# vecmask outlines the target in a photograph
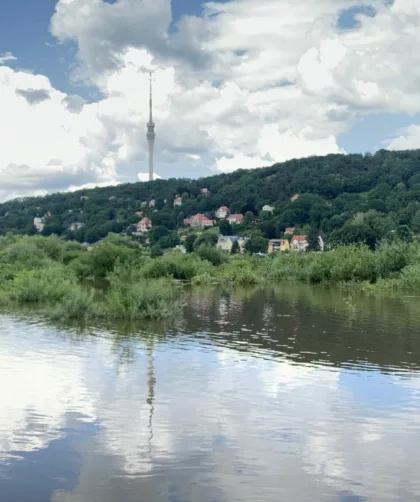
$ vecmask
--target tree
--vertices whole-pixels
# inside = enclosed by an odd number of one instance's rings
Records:
[[[222,264],[225,260],[225,256],[223,255],[221,251],[213,247],[210,247],[205,245],[201,245],[197,250],[197,254],[203,259],[208,261],[217,266]]]
[[[176,232],[172,232],[167,235],[163,237],[158,241],[158,245],[163,249],[173,248],[180,244],[180,239],[177,233]]]
[[[414,214],[414,215],[411,222],[411,225],[413,229],[416,233],[420,233],[420,210]]]
[[[154,244],[150,249],[150,255],[152,258],[156,258],[163,255],[163,252],[161,247],[157,244]]]
[[[194,246],[195,251],[197,249],[201,246],[214,247],[217,243],[218,239],[218,235],[215,232],[211,231],[205,231],[199,235],[195,241]]]
[[[169,231],[165,226],[159,225],[160,226],[155,226],[151,228],[149,232],[149,236],[151,244],[155,244],[163,237],[168,235]]]
[[[219,226],[220,234],[225,236],[229,236],[234,234],[232,226],[226,219],[222,219],[221,221],[220,219]]]
[[[185,248],[187,253],[192,253],[194,250],[194,244],[197,238],[197,235],[192,233],[186,236],[184,243]]]
[[[258,236],[253,236],[246,242],[245,246],[245,250],[249,252],[250,254],[261,253],[265,253],[267,252],[268,244],[268,239]]]
[[[234,254],[238,254],[240,252],[240,248],[239,244],[237,240],[235,240],[232,245],[231,251],[229,252],[233,255]]]
[[[245,225],[249,225],[253,220],[255,216],[253,212],[249,211],[247,211],[244,216],[244,220],[243,220]]]
[[[412,242],[412,235],[410,230],[408,226],[406,225],[400,225],[397,229],[397,235],[400,240],[404,242]]]
[[[308,250],[311,251],[318,251],[319,249],[318,229],[314,226],[311,226],[309,231],[308,234]]]

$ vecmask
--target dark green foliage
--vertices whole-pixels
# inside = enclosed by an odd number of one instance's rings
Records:
[[[213,231],[205,231],[199,235],[196,239],[194,243],[194,250],[196,250],[203,246],[210,247],[214,247],[217,243],[218,239],[218,235]]]
[[[153,228],[150,235],[152,245],[158,243],[162,247],[170,246],[171,239],[160,241],[184,225],[183,220],[201,211],[211,218],[219,205],[228,205],[233,213],[239,212],[245,215],[243,224],[231,227],[226,220],[219,223],[221,234],[228,235],[234,233],[248,236],[251,230],[258,230],[264,238],[278,238],[287,226],[296,227],[301,233],[315,226],[331,244],[366,243],[372,250],[384,239],[390,241],[396,237],[400,240],[410,241],[412,234],[420,232],[420,150],[392,152],[381,150],[373,155],[331,155],[293,160],[262,169],[242,170],[198,180],[158,180],[146,183],[138,183],[14,200],[0,204],[0,236],[10,231],[16,234],[35,234],[33,218],[46,216],[43,234],[48,236],[54,234],[80,242],[95,243],[111,233],[132,233],[134,226],[141,218],[134,213],[140,210],[153,221]],[[260,222],[255,217],[265,203],[275,207],[274,215],[264,214]],[[175,194],[182,194],[184,200],[181,207],[172,207]],[[81,222],[86,225],[78,231],[70,232],[68,227],[75,222]],[[214,244],[206,238],[195,247]],[[202,188],[209,188],[209,195],[203,196],[200,192]],[[301,196],[294,203],[289,199],[297,193]],[[192,252],[192,246],[188,240],[187,251]],[[155,202],[154,208],[148,204],[153,198]]]
[[[234,233],[232,226],[226,219],[222,219],[219,223],[219,230],[221,235],[228,236],[233,235]]]
[[[185,239],[184,245],[187,253],[192,253],[194,249],[194,245],[196,238],[197,240],[197,235],[195,234],[188,234]]]
[[[251,236],[245,245],[245,250],[250,253],[252,254],[257,253],[265,253],[267,252],[268,244],[268,239],[264,238],[260,236]]]
[[[311,226],[311,227],[308,233],[308,251],[318,251],[319,249],[319,241],[318,237],[319,233],[317,228],[315,226]]]
[[[165,249],[173,248],[180,244],[180,240],[179,235],[175,232],[170,232],[169,234],[159,239],[158,244],[160,248]]]
[[[200,258],[208,261],[214,265],[217,266],[221,265],[225,261],[225,255],[220,251],[214,247],[206,246],[207,245],[202,245],[197,249],[197,253]]]
[[[231,249],[231,253],[232,255],[237,254],[240,252],[240,248],[239,244],[237,240],[235,240],[233,244]]]
[[[404,242],[412,242],[412,235],[410,230],[408,226],[406,225],[400,225],[397,229],[397,235],[400,240]]]
[[[161,247],[159,245],[155,245],[150,248],[150,255],[152,258],[156,258],[163,255],[163,251]]]

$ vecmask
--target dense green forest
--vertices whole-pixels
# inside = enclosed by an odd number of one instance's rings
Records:
[[[0,233],[35,234],[34,218],[46,215],[43,235],[56,234],[68,239],[92,243],[104,238],[110,232],[132,234],[140,218],[135,212],[141,211],[152,220],[153,229],[150,233],[151,243],[168,248],[180,243],[177,231],[184,227],[184,219],[200,212],[213,219],[218,206],[227,205],[232,213],[241,213],[245,215],[243,223],[232,227],[225,220],[221,225],[222,234],[260,235],[266,238],[280,237],[286,227],[294,227],[301,232],[320,231],[331,244],[365,242],[372,248],[381,240],[396,236],[401,240],[410,240],[413,234],[420,233],[420,150],[390,152],[381,150],[373,155],[331,155],[289,161],[266,168],[237,171],[196,180],[180,179],[157,180],[152,182],[129,184],[13,200],[0,205]],[[80,222],[85,226],[75,231],[69,231],[70,224]],[[182,195],[182,205],[174,208],[174,199],[177,194]],[[273,213],[261,211],[266,203],[274,207]],[[292,202],[290,197],[299,193],[299,198]],[[148,206],[151,200],[155,200],[154,207]],[[208,189],[208,193],[202,193],[203,189]]]

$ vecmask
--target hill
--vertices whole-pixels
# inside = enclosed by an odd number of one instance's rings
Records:
[[[92,243],[104,237],[110,232],[131,234],[136,231],[136,225],[144,215],[152,220],[151,242],[162,242],[162,248],[177,244],[177,232],[185,226],[183,220],[201,212],[211,219],[215,218],[215,211],[222,205],[228,206],[231,212],[245,215],[243,222],[237,225],[221,224],[223,233],[260,234],[267,238],[274,238],[282,235],[286,227],[295,227],[297,231],[322,231],[330,241],[347,243],[365,241],[372,247],[378,240],[395,235],[406,238],[420,231],[420,150],[402,151],[389,151],[381,150],[374,154],[331,155],[294,160],[260,169],[242,170],[196,180],[180,179],[157,180],[152,182],[129,184],[13,200],[0,205],[0,233],[35,234],[37,230],[34,225],[34,218],[44,218],[41,226],[44,236],[54,233],[69,239]],[[173,206],[176,195],[182,196],[181,206]],[[266,205],[272,206],[273,212],[261,210]],[[82,222],[82,227],[70,226]],[[290,200],[298,193],[298,200]]]

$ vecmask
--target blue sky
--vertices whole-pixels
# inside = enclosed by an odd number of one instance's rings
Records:
[[[0,131],[7,148],[0,156],[0,171],[6,184],[0,191],[0,199],[49,191],[143,179],[147,168],[145,125],[147,118],[147,80],[144,69],[154,69],[154,113],[156,125],[155,163],[157,175],[191,177],[266,165],[291,158],[339,152],[365,152],[383,148],[420,148],[420,82],[416,13],[420,7],[411,7],[408,0],[353,2],[346,0],[303,0],[297,5],[290,0],[231,0],[207,4],[194,0],[41,0],[14,0],[0,15],[0,103]]]

